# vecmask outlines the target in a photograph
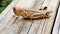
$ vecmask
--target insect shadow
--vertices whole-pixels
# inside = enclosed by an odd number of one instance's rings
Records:
[[[49,18],[35,18],[33,19],[32,17],[32,20],[36,20],[47,19]],[[31,20],[30,18],[24,18],[24,20]]]

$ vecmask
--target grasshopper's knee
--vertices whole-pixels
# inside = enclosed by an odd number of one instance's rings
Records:
[[[46,7],[42,8],[38,9],[40,10],[46,10],[48,8]]]

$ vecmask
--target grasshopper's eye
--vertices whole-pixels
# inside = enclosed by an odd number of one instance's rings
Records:
[[[15,14],[16,12],[16,10],[14,6],[13,11]]]
[[[13,11],[15,11],[15,7],[14,6]]]
[[[12,9],[15,10],[15,7]]]

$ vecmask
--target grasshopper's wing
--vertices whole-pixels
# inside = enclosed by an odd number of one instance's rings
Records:
[[[43,13],[43,14],[48,12],[51,13],[53,11],[45,11],[41,10],[31,9],[27,9],[27,11],[33,13],[33,14],[36,13]]]
[[[33,18],[32,16],[33,19],[38,18],[45,18],[50,17],[50,12],[52,11],[45,11],[33,10],[28,10],[28,12],[33,14]],[[46,15],[47,12],[49,15]]]
[[[42,13],[40,12],[31,10],[27,11],[34,14],[36,13],[39,14],[37,13]]]

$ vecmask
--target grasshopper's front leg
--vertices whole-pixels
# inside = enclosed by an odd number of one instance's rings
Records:
[[[13,16],[15,19],[13,23],[12,24],[16,23],[15,22],[19,17],[20,16],[13,15]]]
[[[17,18],[16,19],[20,16],[13,15],[13,17]]]

